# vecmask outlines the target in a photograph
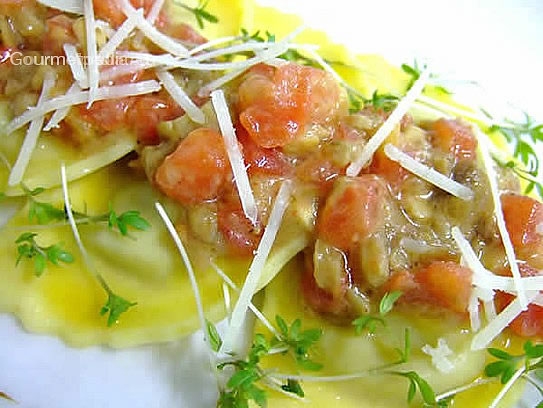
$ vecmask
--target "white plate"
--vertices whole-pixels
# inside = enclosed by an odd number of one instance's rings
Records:
[[[543,52],[540,44],[543,39],[543,4],[537,0],[480,1],[475,7],[471,1],[445,2],[434,1],[360,2],[343,0],[317,1],[260,0],[266,3],[306,16],[309,25],[327,30],[335,40],[346,43],[354,50],[360,52],[377,52],[400,62],[411,62],[414,56],[422,57],[433,66],[435,71],[446,73],[455,77],[479,80],[501,100],[513,101],[541,120],[543,116],[543,105],[540,101],[543,90],[541,75],[543,71]],[[215,406],[215,397],[209,372],[207,356],[202,348],[200,334],[179,342],[120,351],[97,347],[82,350],[68,348],[56,338],[26,334],[11,315],[0,315],[0,391],[5,391],[19,401],[19,406],[0,400],[0,407],[43,408],[94,408],[98,407],[165,408],[181,407],[206,408]]]

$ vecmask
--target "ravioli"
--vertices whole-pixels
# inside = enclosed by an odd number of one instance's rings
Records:
[[[409,327],[411,334],[411,355],[408,363],[392,368],[404,371],[414,371],[427,380],[437,393],[448,391],[480,378],[486,362],[486,350],[470,351],[470,345],[473,335],[469,328],[469,323],[450,318],[407,315],[395,312],[387,316],[387,326],[378,328],[374,334],[365,333],[357,337],[352,326],[343,327],[331,325],[322,317],[310,310],[297,290],[303,267],[299,261],[293,260],[266,288],[262,311],[268,317],[280,315],[288,322],[300,317],[306,329],[317,327],[323,328],[323,335],[315,352],[315,360],[323,364],[323,369],[317,372],[301,371],[304,376],[335,376],[366,372],[396,361],[398,357],[397,349],[404,349],[404,330]],[[380,373],[370,373],[358,379],[334,382],[302,381],[306,401],[300,401],[270,391],[269,407],[304,407],[309,402],[312,407],[325,408],[337,406],[346,407],[377,407],[382,408],[406,406],[406,399],[408,383],[405,379]],[[488,407],[502,387],[500,383],[491,383],[457,395],[454,400],[454,407]],[[422,353],[421,349],[426,343],[435,347],[439,338],[444,338],[453,353],[449,360],[454,364],[454,370],[448,373],[441,372],[432,365],[430,357]],[[285,374],[300,375],[299,368],[287,358],[283,357],[266,359],[265,368]],[[503,406],[512,406],[524,389],[522,384],[517,384],[503,402]],[[506,344],[515,340],[504,336],[499,343]],[[256,332],[265,334],[267,329],[258,324]],[[510,345],[511,349],[520,349],[519,345]],[[413,404],[423,404],[419,399]]]

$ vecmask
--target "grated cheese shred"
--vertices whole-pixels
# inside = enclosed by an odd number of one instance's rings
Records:
[[[258,210],[243,158],[235,133],[227,103],[224,94],[223,90],[217,90],[211,93],[211,99],[218,121],[234,176],[234,181],[236,185],[245,216],[250,220],[253,225],[256,225],[258,221]]]
[[[476,133],[483,162],[487,175],[494,207],[494,213],[499,232],[504,246],[507,258],[515,284],[516,289],[522,310],[526,310],[528,303],[527,296],[522,284],[522,281],[514,249],[508,232],[506,226],[501,203],[497,180],[497,175],[493,164],[493,160],[490,154],[489,144],[491,144],[487,137],[481,130],[476,127]]]
[[[89,87],[88,102],[88,107],[90,107],[95,99],[98,91],[99,81],[99,69],[97,51],[95,20],[94,12],[92,0],[83,0],[86,34],[88,65],[88,83]]]
[[[402,167],[439,188],[457,197],[467,201],[472,200],[474,195],[473,191],[467,187],[447,177],[433,169],[417,161],[391,144],[387,144],[384,149],[386,156],[393,161],[398,162]]]
[[[163,86],[179,106],[184,109],[184,110],[191,120],[202,125],[205,121],[205,116],[203,112],[191,99],[182,88],[182,87],[178,85],[173,76],[173,75],[166,71],[162,70],[157,70],[156,73]]]
[[[44,122],[44,115],[42,114],[33,119],[28,129],[24,140],[19,152],[17,159],[10,172],[8,180],[8,186],[14,186],[20,184],[23,179],[26,170],[31,158],[33,152],[35,148]],[[37,103],[37,107],[43,106],[46,102],[49,93],[54,84],[55,80],[49,71],[43,82],[41,93]]]
[[[360,171],[369,163],[374,154],[381,145],[420,95],[429,79],[430,72],[427,68],[421,74],[403,98],[382,125],[364,147],[357,159],[350,164],[347,168],[346,174],[352,177],[357,176]]]
[[[242,329],[248,307],[257,287],[265,264],[274,242],[285,212],[288,206],[292,190],[292,183],[288,180],[283,182],[276,197],[268,222],[261,239],[252,262],[247,276],[233,311],[231,320],[220,351],[239,353],[242,347],[241,342]]]

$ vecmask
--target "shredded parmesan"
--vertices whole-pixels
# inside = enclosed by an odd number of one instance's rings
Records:
[[[419,77],[383,124],[364,147],[357,159],[348,166],[346,173],[349,176],[357,176],[360,171],[368,164],[374,154],[406,113],[414,102],[421,94],[429,78],[430,73],[427,68],[421,73]]]
[[[44,119],[44,115],[40,115],[33,119],[27,131],[25,138],[21,147],[16,161],[11,170],[8,180],[8,185],[12,186],[20,184],[31,158],[33,152],[35,148],[43,125]],[[54,79],[48,70],[48,74],[44,79],[40,96],[37,103],[37,109],[45,104],[49,93],[54,84]]]
[[[471,345],[471,350],[478,350],[486,348],[523,310],[519,298],[517,297],[491,321],[474,336]],[[530,291],[526,293],[528,302],[536,298],[539,292]]]
[[[227,103],[224,94],[222,90],[217,90],[211,93],[211,99],[217,118],[221,133],[224,139],[225,145],[234,176],[234,180],[238,191],[244,213],[254,226],[258,220],[258,210],[243,158],[235,133]]]
[[[98,60],[102,65],[108,57],[109,58],[122,43],[131,33],[134,29],[139,18],[143,18],[143,9],[137,9],[134,13],[129,15],[128,17],[116,31],[106,44],[101,48],[98,54]]]
[[[259,63],[266,62],[275,58],[289,50],[289,43],[303,28],[302,26],[279,42],[250,59],[243,61],[244,65],[207,84],[199,90],[198,95],[202,97],[206,96],[211,92],[219,88],[243,73],[244,72],[251,67]]]
[[[187,271],[196,303],[198,316],[200,321],[200,325],[203,332],[205,341],[210,345],[209,338],[203,305],[198,284],[190,259],[182,241],[166,211],[162,205],[157,201],[155,204],[156,209],[163,221],[177,248],[180,254]]]
[[[90,107],[96,98],[98,90],[99,80],[99,68],[97,54],[97,49],[95,25],[95,18],[92,0],[83,0],[84,11],[86,32],[88,75],[89,94],[88,95],[88,106]]]
[[[40,105],[28,108],[24,113],[10,122],[6,127],[6,133],[9,134],[35,119],[40,117],[52,111],[84,103],[89,100],[89,91],[81,91],[56,97],[49,100]],[[95,96],[96,101],[100,100],[120,98],[156,92],[160,89],[160,84],[154,80],[148,80],[139,82],[99,88]]]
[[[69,13],[82,15],[84,11],[83,10],[83,5],[81,0],[38,0],[38,2],[46,6],[60,10]]]
[[[157,66],[158,64],[142,61],[135,60],[125,64],[114,65],[100,72],[100,83],[106,84],[110,86],[112,85],[112,81],[115,79],[128,74],[134,74],[153,67]]]
[[[434,348],[427,344],[422,347],[422,352],[430,356],[433,364],[436,369],[441,372],[446,374],[454,370],[454,365],[447,357],[454,355],[444,338],[439,338],[437,342],[437,346]]]
[[[386,156],[392,160],[399,163],[402,167],[439,188],[455,196],[464,200],[472,200],[474,195],[472,190],[457,182],[447,177],[433,169],[417,161],[391,144],[387,144],[384,149]]]
[[[496,221],[505,250],[507,258],[515,283],[517,294],[522,310],[526,309],[528,305],[527,297],[522,285],[520,272],[518,266],[513,246],[508,232],[506,226],[501,203],[497,180],[497,176],[490,153],[489,145],[491,143],[486,135],[476,127],[476,133],[479,144],[479,148],[488,179],[494,206],[494,213]]]
[[[153,4],[146,17],[146,19],[150,24],[154,24],[159,15],[162,8],[165,2],[165,0],[154,0]]]
[[[250,302],[248,307],[253,313],[258,320],[260,320],[263,325],[278,338],[280,338],[280,335],[275,328],[259,309],[251,302]],[[223,279],[225,284],[233,290],[239,294],[239,289],[237,286],[224,271],[222,271],[212,260],[211,264],[213,268],[219,276]]]
[[[97,274],[91,259],[83,244],[72,209],[68,188],[68,182],[66,172],[66,168],[63,162],[61,165],[61,182],[63,194],[64,202],[64,207],[68,221],[72,231],[73,236],[80,251],[83,259],[84,263],[92,274],[96,276]]]
[[[60,122],[67,116],[70,110],[70,107],[65,107],[55,111],[46,125],[43,129],[44,131],[48,131],[55,127],[58,127]],[[77,82],[74,82],[68,90],[66,95],[72,95],[82,90],[80,86],[79,86]]]
[[[276,43],[260,42],[245,42],[245,43],[233,45],[233,46],[222,48],[197,55],[190,58],[190,61],[199,62],[210,60],[217,57],[247,51],[254,51],[271,48]]]
[[[227,352],[239,352],[241,347],[240,342],[241,331],[248,307],[251,300],[258,285],[263,268],[273,245],[277,233],[282,222],[283,216],[288,206],[292,188],[291,182],[287,180],[283,182],[276,197],[268,222],[249,269],[249,271],[232,314],[232,318],[225,337],[221,350]]]
[[[74,45],[66,43],[63,46],[64,51],[67,58],[67,61],[72,73],[73,77],[78,83],[81,88],[88,88],[88,79],[79,54],[76,47]]]
[[[148,39],[161,48],[170,53],[177,56],[188,56],[188,50],[180,43],[174,40],[170,37],[162,33],[158,30],[140,14],[133,7],[128,0],[122,0],[122,7],[123,11],[128,18],[133,17],[136,21],[136,25],[144,34]]]
[[[201,124],[205,123],[205,116],[203,112],[191,99],[185,92],[176,82],[172,74],[166,71],[161,70],[157,70],[156,73],[161,82],[164,87],[181,108],[183,108],[192,121]]]
[[[218,45],[230,42],[235,40],[239,38],[240,37],[232,36],[225,36],[227,37],[222,37],[214,39],[202,44],[197,46],[193,48],[189,51],[189,55],[194,55],[207,49],[212,48]]]

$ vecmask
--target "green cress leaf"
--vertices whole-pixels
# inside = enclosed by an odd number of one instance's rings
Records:
[[[281,386],[281,387],[284,391],[292,393],[302,398],[306,395],[305,394],[298,380],[288,379],[286,384]]]
[[[74,259],[73,255],[63,249],[60,243],[45,247],[41,246],[36,242],[35,238],[38,234],[30,232],[24,232],[16,240],[18,256],[16,262],[17,266],[22,259],[33,259],[34,265],[34,272],[37,277],[41,276],[45,270],[48,262],[57,265],[61,262],[66,263],[72,263]]]
[[[99,315],[104,315],[109,313],[107,321],[107,326],[110,327],[114,324],[118,323],[118,321],[122,313],[126,312],[129,308],[138,304],[136,302],[132,303],[121,297],[117,295],[112,292],[108,292],[108,299],[106,303],[102,308]]]
[[[213,323],[206,319],[206,323],[207,333],[210,344],[211,349],[217,353],[222,345],[222,340],[218,332],[216,327]]]
[[[383,316],[389,313],[392,309],[397,300],[401,297],[403,293],[400,291],[395,291],[391,292],[387,292],[382,298],[379,305],[379,313]]]
[[[409,384],[407,396],[407,402],[411,403],[415,396],[418,389],[423,400],[426,405],[435,406],[436,404],[436,398],[435,393],[427,381],[423,379],[420,375],[413,371],[401,372],[396,371],[389,374],[391,374],[407,378],[409,380]]]
[[[352,324],[355,328],[355,333],[359,336],[365,329],[371,334],[375,333],[378,324],[384,327],[386,326],[386,322],[384,318],[392,309],[397,300],[401,297],[402,293],[401,291],[394,291],[389,293],[387,292],[381,299],[379,305],[379,311],[377,315],[363,315],[352,321]]]
[[[200,0],[197,7],[191,7],[184,3],[179,1],[174,1],[174,5],[175,4],[192,13],[194,16],[200,29],[204,29],[205,22],[213,23],[217,23],[219,21],[218,17],[212,14],[206,10],[207,4],[208,6],[209,1]]]

